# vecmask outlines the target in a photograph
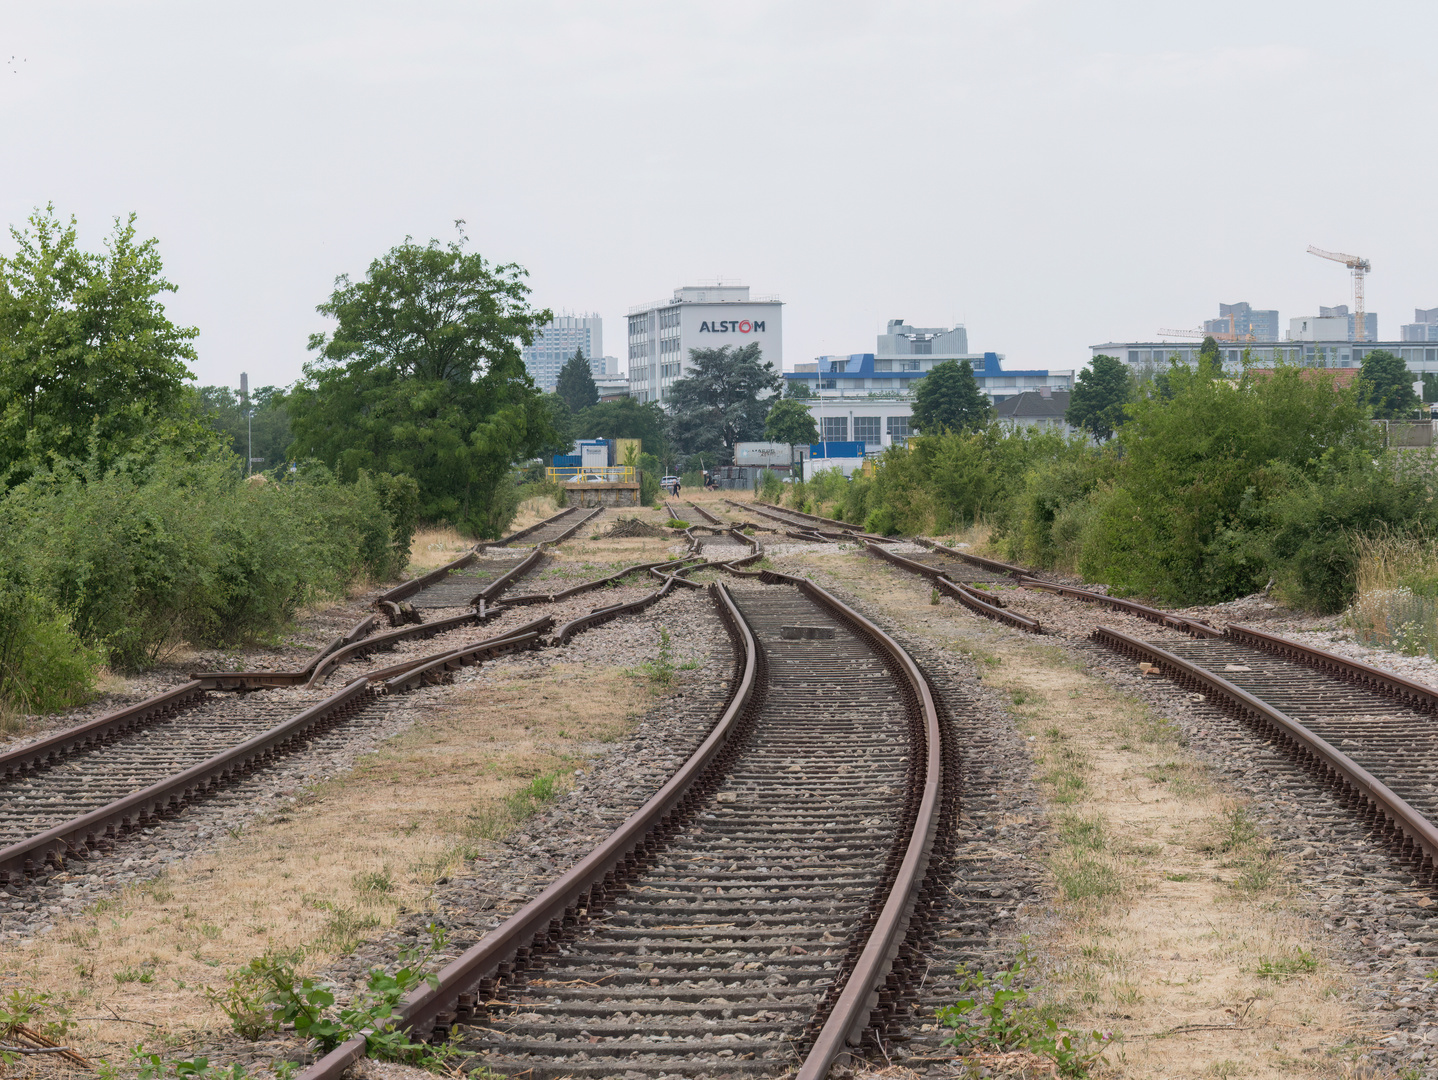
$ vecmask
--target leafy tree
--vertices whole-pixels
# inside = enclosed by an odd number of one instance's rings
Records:
[[[312,335],[309,348],[319,355],[304,366],[305,379],[287,397],[295,439],[291,453],[316,457],[348,480],[363,470],[411,475],[419,484],[421,516],[429,521],[448,520],[487,536],[499,536],[512,513],[510,499],[498,498],[500,485],[511,484],[511,463],[533,456],[555,438],[549,406],[525,371],[519,350],[552,315],[530,309],[524,269],[514,264],[490,265],[480,254],[466,252],[463,233],[457,241],[419,245],[409,238],[372,262],[361,282],[340,275],[331,297],[316,310],[338,321],[333,333]]]
[[[1373,409],[1373,415],[1379,419],[1411,418],[1420,401],[1412,388],[1414,377],[1405,367],[1401,359],[1388,350],[1375,350],[1364,356],[1358,381],[1362,388],[1362,393]]]
[[[736,442],[756,439],[761,434],[769,407],[767,399],[782,390],[782,379],[771,363],[763,360],[758,342],[743,346],[690,350],[691,375],[675,382],[670,389],[670,435],[680,452],[729,457]]]
[[[238,393],[226,386],[204,386],[195,391],[199,408],[206,423],[224,437],[229,448],[243,460],[247,456],[250,435],[253,434],[253,456],[264,460],[253,463],[256,471],[272,469],[286,462],[286,451],[291,439],[290,417],[285,407],[285,395],[282,389],[272,386],[261,387],[251,392],[249,404],[251,414],[247,425],[244,405]]]
[[[801,380],[786,380],[785,384],[784,397],[801,400],[805,400],[815,396],[805,381]]]
[[[593,378],[589,362],[581,350],[577,348],[575,354],[562,366],[557,380],[556,393],[565,401],[571,412],[576,413],[599,403],[599,393]]]
[[[1221,368],[1222,362],[1222,354],[1217,341],[1213,336],[1209,335],[1204,338],[1200,346],[1199,355],[1199,363],[1208,363]]]
[[[765,435],[769,440],[791,444],[812,444],[819,440],[817,425],[810,410],[798,401],[785,397],[774,402],[765,421]]]
[[[1114,357],[1101,355],[1094,357],[1091,366],[1080,371],[1065,414],[1066,423],[1087,430],[1101,440],[1110,438],[1123,421],[1125,405],[1129,399],[1131,379],[1125,363]]]
[[[981,427],[992,416],[992,406],[979,389],[968,360],[956,361],[949,360],[937,365],[917,384],[911,424],[920,432],[927,435],[937,434],[944,430],[960,431]]]
[[[547,418],[552,434],[541,446],[537,452],[547,465],[552,457],[557,454],[569,454],[577,437],[575,433],[575,418],[564,399],[556,393],[544,394],[544,402],[547,412]]]
[[[640,402],[631,398],[622,398],[617,400],[601,402],[586,409],[575,418],[575,438],[640,439],[644,452],[663,456],[666,450],[665,427],[667,418],[658,402]]]
[[[138,240],[134,214],[116,221],[103,253],[81,251],[74,217],[62,223],[52,205],[31,215],[26,229],[10,229],[16,245],[15,255],[0,258],[0,473],[9,468],[14,481],[40,465],[92,459],[103,466],[142,447],[148,452],[166,442],[198,440],[201,428],[185,415],[183,386],[192,375],[185,364],[194,361],[196,329],[176,327],[166,316],[159,294],[176,290],[164,277],[156,239]]]

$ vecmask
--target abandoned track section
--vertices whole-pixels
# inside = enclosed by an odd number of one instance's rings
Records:
[[[67,858],[84,859],[97,852],[106,854],[117,839],[244,776],[331,727],[373,699],[366,679],[357,679],[337,693],[276,724],[280,715],[294,708],[278,709],[262,695],[196,697],[193,706],[177,714],[173,731],[155,725],[136,732],[143,742],[108,752],[69,760],[62,776],[48,775],[43,789],[22,776],[6,782],[3,826],[11,836],[31,834],[0,848],[0,880],[10,881],[62,867]],[[127,793],[116,798],[116,776]]]
[[[1039,621],[1005,610],[1001,598],[985,591],[972,588],[962,582],[956,582],[947,577],[944,570],[919,561],[909,559],[886,550],[867,540],[863,543],[867,552],[909,572],[929,578],[937,588],[975,613],[1032,633],[1043,633]]]
[[[522,543],[529,545],[558,544],[568,539],[603,513],[605,507],[599,507],[589,510],[579,507],[571,507],[565,514],[557,515],[532,530],[527,530]],[[508,538],[501,544],[511,544],[519,534],[514,537]]]
[[[836,1058],[903,1012],[937,896],[936,877],[957,821],[957,758],[921,672],[888,636],[809,582],[763,572],[769,587],[711,588],[741,657],[729,706],[699,750],[650,801],[599,847],[439,975],[439,985],[411,994],[402,1011],[412,1033],[442,1039],[457,1025],[488,1068],[531,1077],[772,1075],[798,1063],[804,1080],[819,1080]],[[310,1067],[304,1080],[334,1080],[365,1048],[357,1038]]]
[[[726,528],[726,522],[722,519],[708,510],[692,501],[688,501],[688,505],[708,524]]]
[[[1092,639],[1132,659],[1145,661],[1184,687],[1199,692],[1253,730],[1259,738],[1274,741],[1331,790],[1336,799],[1369,824],[1380,838],[1388,840],[1423,880],[1433,885],[1438,854],[1438,831],[1431,822],[1438,813],[1438,738],[1430,715],[1395,700],[1389,692],[1358,687],[1350,679],[1320,671],[1272,651],[1229,638],[1206,639],[1160,647],[1100,625]],[[1323,652],[1288,642],[1309,652]]]
[[[551,517],[486,545],[488,547],[504,547],[521,540],[531,544],[537,543],[536,534],[563,531],[580,512],[580,507],[567,507]]]

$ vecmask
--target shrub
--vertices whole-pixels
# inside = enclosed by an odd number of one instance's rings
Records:
[[[391,530],[389,505],[402,514],[411,494],[402,479],[375,480],[363,474],[354,484],[340,484],[322,467],[304,469],[280,482],[253,486],[241,482],[228,460],[189,461],[177,455],[161,455],[153,463],[132,471],[66,468],[40,473],[13,489],[0,505],[0,526],[15,538],[16,572],[52,612],[68,612],[70,629],[86,644],[103,650],[113,664],[128,669],[145,668],[182,637],[200,644],[228,644],[261,638],[281,630],[304,602],[339,593],[356,579],[393,577],[407,556],[410,536]],[[48,633],[52,640],[60,630],[52,621]]]
[[[783,496],[784,486],[783,482],[775,472],[765,468],[761,473],[758,489],[759,496],[763,501],[775,504],[779,504]]]

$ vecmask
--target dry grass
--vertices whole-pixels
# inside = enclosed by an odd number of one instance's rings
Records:
[[[1424,535],[1408,536],[1386,533],[1371,537],[1356,537],[1355,544],[1359,558],[1356,577],[1357,594],[1345,618],[1365,642],[1411,655],[1438,656],[1438,542]]]
[[[871,560],[846,556],[811,562],[816,571],[841,574],[847,587],[914,633],[977,658],[985,682],[1004,693],[1033,751],[1037,775],[1049,798],[1052,828],[1046,859],[1052,874],[1054,918],[1031,923],[1032,949],[1051,964],[1041,995],[1081,1027],[1118,1029],[1127,1040],[1111,1057],[1120,1075],[1139,1077],[1195,1076],[1240,1060],[1244,1077],[1330,1076],[1322,1054],[1298,1056],[1303,1050],[1334,1049],[1367,1034],[1362,1018],[1338,1001],[1343,975],[1325,965],[1322,931],[1299,911],[1285,884],[1288,875],[1240,804],[1224,797],[1205,769],[1187,750],[1173,725],[1078,667],[1063,650],[971,616],[950,603],[931,608],[925,584]],[[1275,980],[1269,973],[1287,963],[1293,976]]]
[[[527,676],[503,671],[455,687],[444,712],[394,738],[341,778],[297,792],[293,805],[151,882],[135,885],[116,898],[98,903],[83,917],[60,921],[43,939],[0,947],[5,990],[24,985],[58,994],[82,1017],[110,1016],[159,1025],[141,1030],[147,1042],[182,1057],[207,1028],[223,1027],[226,1019],[204,1001],[203,986],[221,986],[226,972],[270,948],[307,947],[306,968],[314,969],[392,923],[400,911],[430,909],[434,884],[472,854],[499,850],[490,841],[536,805],[526,790],[564,787],[561,779],[600,746],[621,736],[651,699],[646,688],[617,670],[558,665]],[[83,1022],[74,1043],[87,1055],[122,1059],[138,1028],[120,1020]],[[150,982],[127,981],[128,972],[149,972]]]
[[[475,541],[464,536],[450,526],[419,529],[412,539],[409,567],[410,575],[431,570],[459,558],[474,547]]]

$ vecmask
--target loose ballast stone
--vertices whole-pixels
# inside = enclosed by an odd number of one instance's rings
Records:
[[[781,626],[781,638],[785,640],[826,640],[835,638],[835,629],[831,626],[811,626],[795,625],[795,626]]]

